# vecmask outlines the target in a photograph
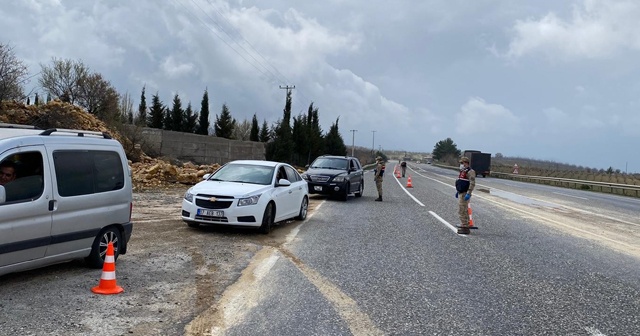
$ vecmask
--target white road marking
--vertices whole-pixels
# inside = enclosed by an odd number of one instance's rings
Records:
[[[399,180],[399,179],[394,176],[394,178],[396,181],[404,191],[407,195],[408,195],[419,205],[424,207],[425,205],[421,202],[415,197],[410,193],[408,191],[402,184]]]
[[[575,196],[563,193],[557,192],[552,192],[555,194],[561,195],[569,197],[571,197],[584,200],[588,200],[588,198]]]
[[[601,332],[597,329],[593,327],[585,327],[585,329],[588,333],[589,335],[594,336],[606,336],[605,334]]]
[[[563,208],[565,209],[583,213],[589,215],[607,219],[630,225],[636,226],[640,226],[640,224],[609,216],[581,209],[555,203],[540,199],[527,196],[519,195],[521,196],[529,198],[529,199],[550,204],[555,205],[559,208]],[[415,173],[418,175],[431,180],[453,188],[456,188],[453,186],[433,178],[423,175],[419,173]],[[481,186],[489,189],[493,189],[504,192],[508,192],[507,191],[497,188],[479,184],[476,184],[476,186]],[[488,198],[482,196],[478,196],[475,192],[473,197],[489,200]],[[447,178],[453,179],[453,178],[446,176],[441,175],[442,177]]]
[[[444,224],[457,234],[457,228],[449,223],[434,212],[433,211],[429,211],[430,214],[438,220]],[[466,235],[457,235],[460,236],[466,237]]]

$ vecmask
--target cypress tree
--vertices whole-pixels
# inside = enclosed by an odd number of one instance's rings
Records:
[[[136,117],[136,124],[139,125],[146,125],[148,117],[147,116],[146,95],[145,96],[146,86],[143,86],[138,110],[138,113]]]
[[[201,103],[200,113],[198,121],[198,126],[195,134],[208,135],[210,125],[209,118],[209,104],[208,91],[205,89]]]
[[[260,131],[256,114],[254,113],[252,121],[252,123],[250,135],[250,141],[253,141],[258,142],[259,140],[259,135]]]

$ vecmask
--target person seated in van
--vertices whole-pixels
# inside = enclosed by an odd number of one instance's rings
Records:
[[[11,161],[5,161],[1,163],[0,164],[0,185],[5,185],[10,182],[14,181],[16,177],[16,165]]]

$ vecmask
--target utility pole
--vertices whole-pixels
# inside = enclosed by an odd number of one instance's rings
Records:
[[[354,146],[355,132],[357,132],[357,130],[353,129],[355,130],[350,130],[352,133],[352,151],[351,156],[354,156]]]
[[[377,131],[373,130],[371,131],[373,135],[372,144],[372,148],[371,155],[374,156],[375,148],[375,132]]]
[[[295,85],[291,86],[288,85],[284,86],[280,85],[279,87],[280,89],[284,89],[287,90],[287,96],[288,96],[291,90],[294,89],[295,89]]]

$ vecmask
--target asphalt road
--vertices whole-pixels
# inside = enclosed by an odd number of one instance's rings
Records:
[[[420,164],[409,169],[414,187],[406,190],[406,179],[397,180],[388,173],[384,183],[384,203],[373,202],[376,193],[369,173],[364,198],[350,198],[347,203],[327,199],[283,246],[269,251],[252,265],[254,270],[238,281],[244,289],[229,292],[221,305],[223,320],[211,321],[213,334],[240,335],[597,335],[640,335],[640,243],[638,239],[640,204],[637,199],[478,177],[478,185],[472,201],[474,219],[478,228],[469,236],[456,235],[453,227],[458,223],[453,185],[456,172]]]
[[[179,219],[181,198],[187,188],[134,194],[134,229],[129,252],[117,260],[118,284],[126,289],[122,294],[107,296],[94,295],[89,289],[97,284],[102,270],[85,269],[81,262],[71,262],[0,277],[0,335],[404,335],[640,335],[640,199],[480,177],[471,202],[476,227],[469,236],[456,235],[454,226],[458,223],[453,184],[457,172],[426,165],[410,165],[413,188],[405,188],[407,180],[392,178],[393,162],[384,182],[384,202],[373,202],[376,195],[372,175],[368,171],[364,196],[343,202],[313,195],[308,220],[283,223],[267,236],[248,230],[212,228],[190,229]]]

